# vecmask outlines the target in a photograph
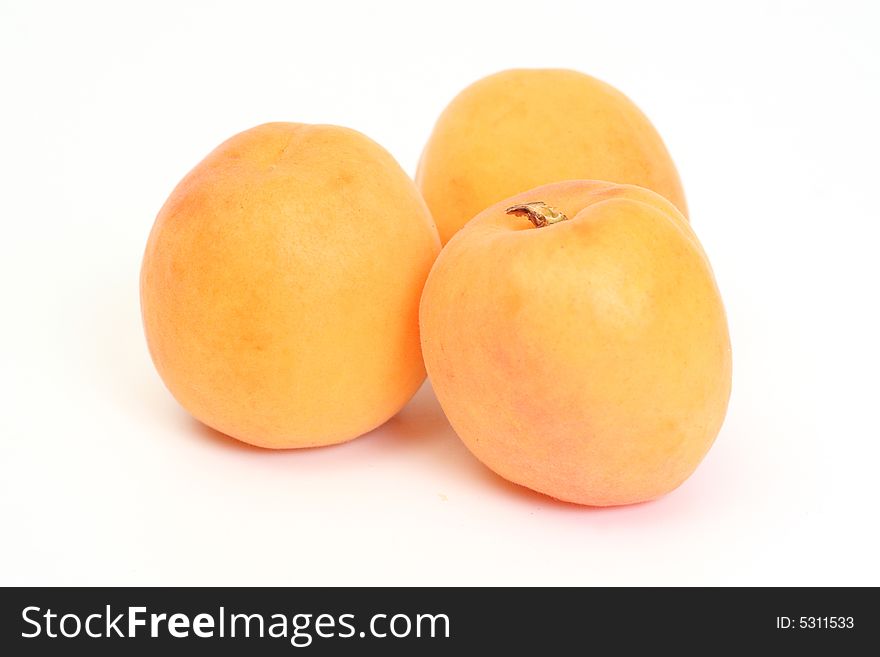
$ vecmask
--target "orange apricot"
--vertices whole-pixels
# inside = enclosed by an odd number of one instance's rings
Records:
[[[644,186],[666,197],[686,216],[686,203],[677,170],[659,134],[635,104],[614,87],[577,71],[554,69],[519,69],[500,72],[474,83],[459,94],[442,113],[423,152],[415,179],[432,213],[444,244],[469,220],[486,207],[512,195],[548,183],[572,179],[593,179]]]
[[[708,259],[688,222],[672,203],[652,191],[634,186],[583,180],[548,184],[497,203],[476,216],[446,245],[431,270],[421,299],[420,320],[423,355],[436,396],[456,432],[477,458],[506,479],[562,500],[596,506],[629,504],[653,499],[677,487],[692,473],[711,446],[723,422],[731,387],[731,354],[725,311]]]
[[[239,133],[215,149],[180,182],[158,214],[147,244],[141,275],[142,314],[149,350],[160,376],[179,403],[201,422],[242,441],[267,448],[309,447],[346,441],[378,427],[397,412],[415,392],[425,377],[418,336],[418,304],[422,286],[439,248],[438,235],[427,208],[415,186],[388,152],[360,133],[336,126],[270,123]]]

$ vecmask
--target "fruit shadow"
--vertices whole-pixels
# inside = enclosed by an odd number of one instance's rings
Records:
[[[496,494],[530,507],[549,508],[559,511],[578,514],[607,513],[640,507],[651,502],[611,507],[585,506],[553,498],[505,479],[479,461],[465,446],[449,423],[429,383],[427,381],[403,411],[383,425],[385,431],[368,433],[363,439],[374,441],[381,449],[393,453],[408,451],[416,458],[427,461],[429,466],[439,466],[449,471],[450,478],[478,480],[488,493]]]
[[[455,433],[445,416],[430,385],[427,381],[402,411],[378,428],[354,440],[331,446],[283,450],[270,450],[243,443],[190,418],[193,437],[225,450],[234,450],[257,457],[275,458],[280,454],[295,458],[334,452],[334,463],[339,456],[346,463],[363,464],[365,459],[402,458],[413,462],[416,466],[431,469],[442,469],[451,482],[469,480],[478,482],[488,495],[497,495],[531,508],[550,509],[579,514],[604,513],[627,507],[589,507],[558,500],[506,480],[485,466],[471,454]]]

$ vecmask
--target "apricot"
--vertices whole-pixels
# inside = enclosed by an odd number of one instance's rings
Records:
[[[692,473],[714,441],[725,415],[731,384],[731,355],[726,317],[710,264],[690,225],[670,201],[644,188],[594,181],[567,181],[539,187],[495,204],[476,216],[445,246],[430,272],[421,300],[420,319],[423,356],[435,393],[453,428],[476,457],[503,478],[562,500],[596,507],[648,501],[674,489]]]
[[[384,149],[357,131],[334,126],[272,123],[241,132],[215,149],[180,182],[158,214],[147,244],[141,274],[142,313],[149,350],[160,376],[179,403],[201,422],[242,441],[267,448],[309,447],[347,441],[379,426],[395,414],[415,392],[425,377],[418,336],[418,305],[422,286],[439,248],[439,238],[427,208],[412,181]]]
[[[644,186],[668,198],[686,216],[687,208],[677,170],[659,134],[636,105],[614,87],[577,71],[554,69],[522,69],[503,71],[478,81],[459,94],[442,113],[423,152],[415,179],[431,210],[444,244],[471,218],[486,207],[512,195],[548,183],[572,179],[593,179]]]

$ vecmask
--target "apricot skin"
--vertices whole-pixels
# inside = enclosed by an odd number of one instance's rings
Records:
[[[673,202],[686,217],[687,207],[677,170],[659,134],[635,104],[612,86],[577,71],[557,69],[515,69],[494,74],[473,84],[460,93],[442,113],[423,152],[415,179],[431,210],[444,244],[471,218],[490,205],[518,193],[547,183],[575,179],[592,179],[637,185],[653,190]]]
[[[413,183],[385,150],[358,132],[333,126],[277,123],[262,125],[232,137],[211,153],[182,180],[160,211],[148,240],[141,273],[142,314],[150,352],[161,378],[181,405],[205,424],[242,441],[268,448],[306,447],[351,440],[388,420],[409,400],[424,379],[418,332],[418,302],[423,283],[440,246],[430,214]]]
[[[645,188],[592,181],[569,181],[540,187],[495,204],[478,215],[446,245],[430,273],[422,296],[420,315],[423,355],[437,398],[456,432],[476,457],[504,478],[561,500],[593,506],[623,505],[653,499],[676,488],[693,472],[714,441],[725,415],[731,384],[731,356],[726,317],[709,262],[687,221],[670,202]],[[564,213],[569,219],[536,229],[527,218],[506,213],[508,206],[541,200]]]

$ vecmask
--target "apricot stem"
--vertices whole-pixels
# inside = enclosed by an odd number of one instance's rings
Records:
[[[567,216],[557,209],[542,201],[537,201],[515,205],[506,209],[506,213],[518,216],[526,216],[537,229],[548,225],[557,223],[568,219]]]

